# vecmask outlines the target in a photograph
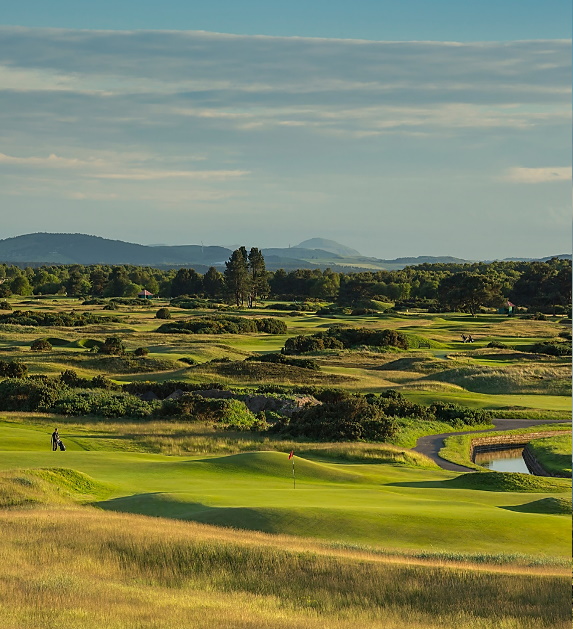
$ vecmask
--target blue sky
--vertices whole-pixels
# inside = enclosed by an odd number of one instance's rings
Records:
[[[199,30],[250,35],[291,36],[411,41],[416,40],[496,41],[536,39],[570,38],[572,4],[567,0],[435,0],[181,0],[99,0],[93,2],[70,0],[21,0],[7,3],[2,7],[2,22],[7,25],[92,29],[124,29]]]
[[[316,236],[332,238],[372,256],[387,258],[405,255],[452,255],[470,259],[549,255],[570,251],[571,78],[570,5],[564,2],[385,2],[364,0],[351,10],[350,2],[258,2],[164,3],[160,12],[156,2],[104,2],[24,2],[4,8],[0,30],[0,201],[4,237],[37,231],[80,232],[143,243],[285,246]]]

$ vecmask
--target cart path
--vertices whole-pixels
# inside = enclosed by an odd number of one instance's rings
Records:
[[[516,419],[493,419],[492,422],[495,428],[472,432],[465,431],[444,433],[435,435],[424,436],[418,439],[416,447],[411,450],[423,454],[431,459],[441,468],[449,471],[462,472],[475,472],[474,469],[453,463],[442,458],[438,454],[439,450],[443,447],[444,439],[451,436],[467,434],[476,435],[483,433],[505,430],[511,430],[533,426],[548,424],[567,424],[572,422],[569,420],[538,420]]]

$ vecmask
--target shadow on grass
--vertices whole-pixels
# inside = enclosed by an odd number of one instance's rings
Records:
[[[442,481],[389,483],[389,485],[405,487],[425,488],[429,487],[447,489],[464,489],[499,492],[543,493],[556,492],[562,492],[570,490],[571,485],[568,479],[549,477],[541,477],[528,474],[512,472],[483,471],[485,472],[472,472],[464,473],[454,478]]]
[[[549,497],[520,505],[502,506],[499,508],[511,511],[523,513],[549,514],[564,515],[571,515],[572,507],[571,499],[565,498]]]
[[[212,507],[196,502],[183,502],[172,495],[159,492],[154,492],[122,497],[104,501],[92,503],[93,506],[106,510],[150,516],[192,521],[206,524],[272,533],[279,531],[274,524],[275,520],[270,513],[265,513],[265,510],[259,510],[242,507]]]

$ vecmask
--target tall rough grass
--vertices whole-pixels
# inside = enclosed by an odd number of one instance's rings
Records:
[[[518,566],[450,565],[442,561],[382,557],[358,551],[331,549],[306,540],[227,531],[191,524],[153,520],[131,515],[103,514],[95,510],[65,509],[58,511],[8,511],[0,514],[2,572],[0,576],[0,625],[9,629],[104,629],[198,627],[203,629],[312,627],[330,629],[371,628],[396,629],[400,627],[424,629],[443,627],[491,629],[564,629],[570,622],[567,575],[559,568],[537,570]]]

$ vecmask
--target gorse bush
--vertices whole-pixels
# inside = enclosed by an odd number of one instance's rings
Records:
[[[572,356],[572,342],[552,340],[553,341],[546,341],[534,344],[525,349],[525,350],[533,353],[544,354],[552,356]]]
[[[0,360],[0,377],[9,378],[22,378],[26,377],[28,373],[28,369],[27,365],[19,362],[13,361],[8,361]]]
[[[225,424],[232,429],[247,430],[255,423],[256,417],[247,407],[243,401],[236,399],[207,398],[193,393],[187,393],[176,399],[165,399],[155,413],[162,417],[173,417],[180,420],[207,423],[218,423]]]
[[[94,415],[109,418],[129,417],[142,418],[150,416],[156,405],[152,403],[144,402],[137,397],[124,392],[114,392],[98,390],[75,390],[66,392],[53,402],[50,408],[51,411],[59,414],[75,416]]]
[[[325,332],[321,332],[311,335],[303,335],[290,338],[284,343],[283,354],[297,354],[332,349],[340,349],[361,346],[408,348],[408,341],[405,335],[395,330],[386,329],[382,330],[372,330],[365,328],[345,328],[338,326],[334,326]]]
[[[308,358],[302,359],[290,358],[284,354],[278,353],[269,353],[262,355],[252,356],[246,359],[247,361],[266,362],[290,365],[302,368],[318,371],[320,368],[317,362]]]
[[[156,331],[163,333],[196,334],[238,334],[264,332],[270,334],[285,334],[287,330],[286,324],[280,320],[272,318],[252,318],[224,315],[215,315],[186,320],[188,321],[167,323],[160,326]]]
[[[228,390],[227,385],[215,382],[199,384],[173,380],[166,380],[161,382],[153,381],[135,381],[127,383],[123,385],[123,391],[137,395],[141,395],[149,392],[153,393],[162,399],[172,394],[176,391],[188,392],[193,392],[201,390]]]
[[[321,332],[311,335],[301,335],[287,339],[283,348],[282,352],[287,355],[292,354],[298,354],[323,351],[324,350],[335,350],[344,348],[343,343],[327,332]]]
[[[73,312],[69,313],[61,312],[55,313],[35,311],[26,311],[16,310],[9,314],[0,315],[0,323],[21,325],[26,326],[48,326],[71,327],[79,327],[91,324],[99,324],[113,322],[120,322],[119,318],[115,317],[101,316],[90,313],[77,313]]]
[[[59,378],[60,382],[72,388],[92,389],[121,390],[121,385],[115,383],[104,375],[99,374],[90,379],[78,376],[77,372],[71,369],[67,369],[60,374]]]
[[[105,339],[103,344],[99,346],[97,351],[100,353],[110,355],[122,355],[125,351],[125,346],[122,340],[118,337],[109,337]]]
[[[199,309],[206,309],[208,308],[212,309],[216,307],[216,304],[208,300],[204,299],[196,298],[192,298],[183,296],[171,300],[170,304],[173,306],[184,309],[192,310]]]
[[[30,346],[31,351],[52,351],[52,346],[48,340],[44,339],[35,339]]]
[[[155,313],[155,318],[160,319],[171,319],[171,313],[169,309],[164,307],[157,310],[156,315]]]
[[[278,310],[292,312],[311,312],[316,310],[316,304],[308,303],[283,303],[269,304],[264,307],[267,309]]]
[[[380,407],[363,397],[353,397],[337,402],[324,404],[307,408],[293,414],[290,419],[284,419],[276,423],[270,430],[291,437],[300,437],[328,441],[384,441],[393,435],[396,430],[395,422],[390,418],[386,417]]]
[[[69,392],[69,387],[63,383],[59,379],[37,378],[10,378],[0,382],[0,410],[5,411],[32,411],[49,412],[56,401],[65,393]]]

